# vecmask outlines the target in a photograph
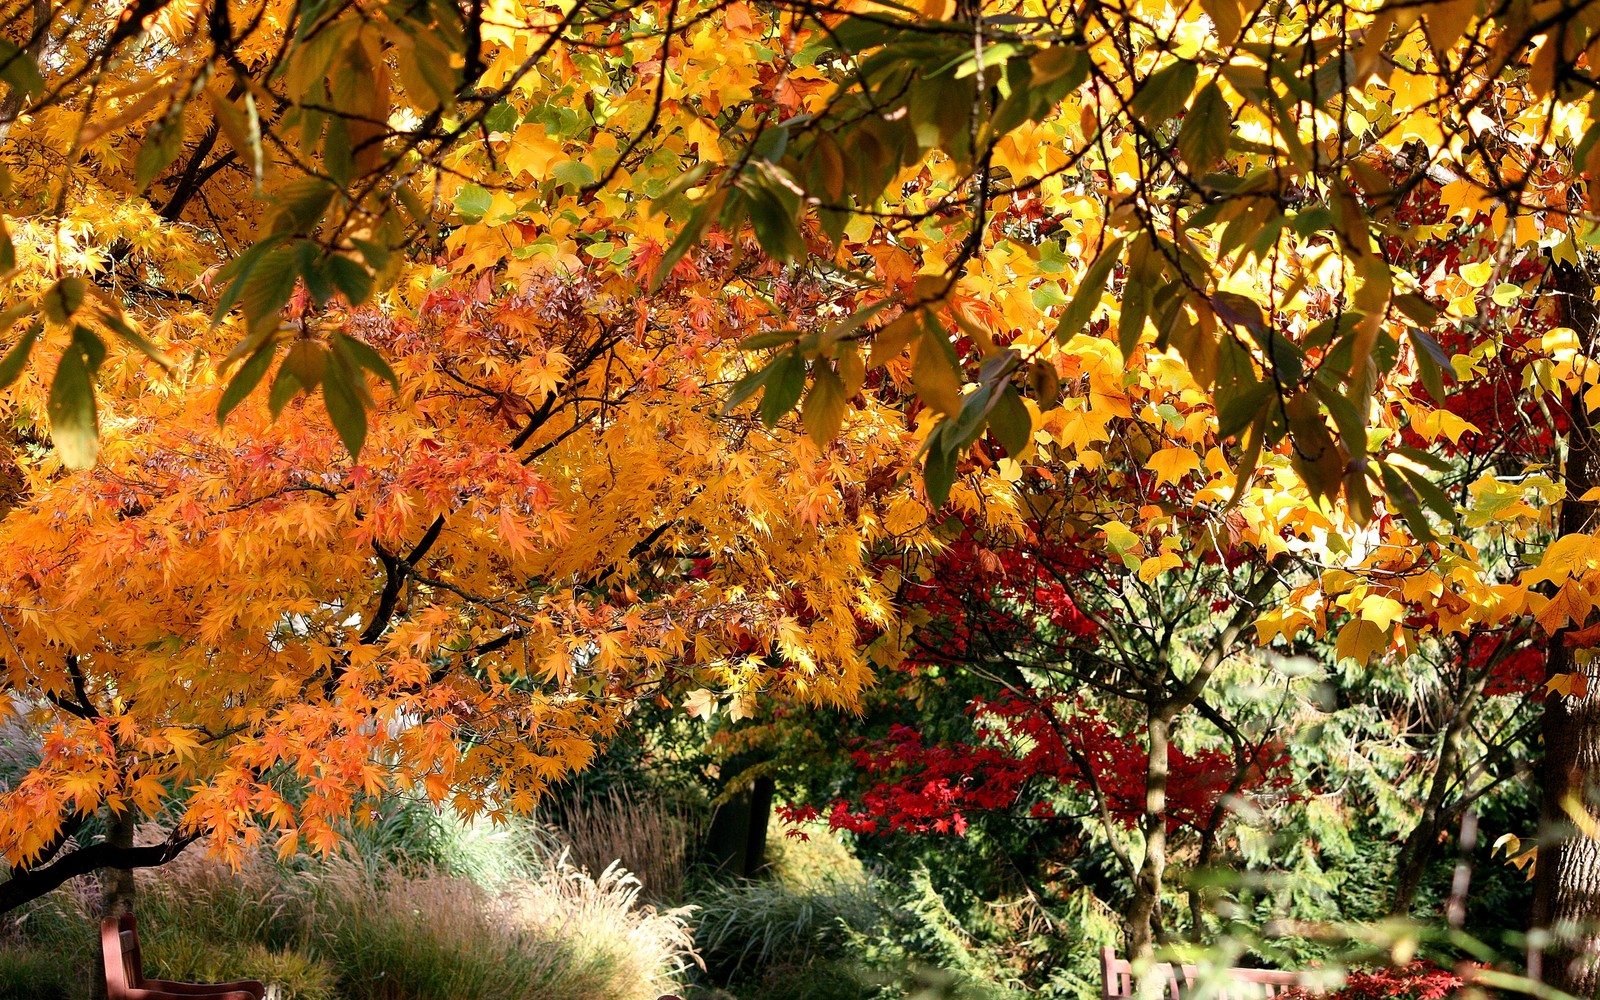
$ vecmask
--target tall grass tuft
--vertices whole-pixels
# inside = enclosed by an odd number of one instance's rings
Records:
[[[617,864],[635,874],[646,896],[656,902],[682,900],[685,881],[689,873],[692,846],[698,842],[701,824],[699,812],[655,795],[636,795],[625,790],[615,789],[602,794],[568,799],[559,808],[560,829],[569,844],[571,860],[591,872],[602,872]]]
[[[594,876],[559,857],[541,856],[529,837],[460,829],[450,835],[468,838],[477,854],[468,866],[477,879],[432,866],[427,852],[336,855],[281,863],[263,849],[247,853],[238,871],[206,858],[200,846],[163,868],[140,871],[137,910],[147,973],[153,977],[214,981],[248,976],[280,984],[284,1000],[648,1000],[678,990],[683,973],[697,961],[685,910],[659,911],[641,901],[639,880],[613,865]],[[28,907],[0,944],[0,1000],[25,996],[40,954],[86,956],[85,965],[66,978],[68,1000],[85,995],[100,903],[92,880],[82,878]]]

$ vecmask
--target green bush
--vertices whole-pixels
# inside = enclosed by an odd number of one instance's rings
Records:
[[[61,954],[38,949],[0,946],[0,1000],[77,1000],[84,995],[85,985],[70,965],[62,961]]]
[[[336,989],[336,973],[328,963],[294,950],[274,950],[259,944],[245,944],[205,938],[182,938],[172,937],[162,951],[160,968],[151,963],[147,969],[149,975],[189,982],[228,982],[242,980],[255,980],[278,987],[281,1000],[344,1000]]]
[[[774,881],[725,883],[709,887],[696,898],[698,917],[694,940],[709,969],[726,982],[779,963],[790,967],[807,963],[814,956],[839,955],[852,935],[875,936],[885,931],[892,917],[891,908],[870,882],[829,882],[798,888]]]

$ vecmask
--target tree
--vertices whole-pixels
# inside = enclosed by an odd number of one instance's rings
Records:
[[[1209,2],[1134,10],[1095,2],[995,10],[959,2],[906,12],[796,4],[516,5],[171,5],[143,0],[127,8],[12,6],[0,75],[13,89],[5,150],[16,182],[7,205],[12,345],[0,373],[14,378],[32,353],[58,358],[47,394],[36,379],[19,390],[32,436],[48,412],[52,445],[70,465],[87,465],[123,387],[140,384],[129,366],[104,368],[112,339],[164,362],[167,337],[222,337],[229,388],[206,398],[252,422],[302,393],[319,394],[346,452],[370,448],[366,372],[404,376],[404,355],[369,355],[347,328],[356,315],[404,325],[432,284],[493,300],[555,263],[571,272],[625,264],[651,287],[703,275],[694,247],[762,251],[770,267],[733,297],[771,300],[744,347],[772,353],[730,391],[732,409],[759,393],[762,422],[778,426],[802,398],[802,424],[818,443],[832,439],[861,387],[907,384],[925,409],[907,415],[910,432],[845,465],[885,474],[856,485],[871,496],[921,447],[927,499],[963,512],[998,494],[982,441],[1027,464],[1087,341],[1115,374],[1144,352],[1182,366],[1216,452],[1217,508],[1262,483],[1291,495],[1295,526],[1338,564],[1268,627],[1280,634],[1338,623],[1339,653],[1359,660],[1465,627],[1500,629],[1532,615],[1551,635],[1584,627],[1589,590],[1570,560],[1586,542],[1573,526],[1516,585],[1477,570],[1434,453],[1463,419],[1443,406],[1446,379],[1517,343],[1475,344],[1464,367],[1438,345],[1446,330],[1481,317],[1520,265],[1579,262],[1591,233],[1582,181],[1599,145],[1588,47],[1600,9],[1591,3],[1317,6]],[[1538,347],[1533,399],[1582,398],[1586,387],[1583,343]],[[383,548],[336,578],[381,570],[401,601],[426,530],[400,539],[366,527]],[[1439,225],[1464,238],[1444,272],[1417,273],[1402,247],[1436,239]],[[794,497],[806,531],[828,509],[862,503],[845,488]],[[1159,523],[1095,526],[1159,561]],[[1088,393],[1073,417],[1090,429],[1115,417],[1118,393]],[[799,275],[808,289],[800,315],[771,294]],[[1139,459],[1159,478],[1172,456],[1155,449]],[[251,434],[311,433],[300,419],[285,430],[250,422]],[[1396,618],[1396,605],[1439,618],[1415,627]],[[88,726],[68,748],[97,760]],[[1415,217],[1419,204],[1443,206],[1443,224]],[[313,614],[336,588],[299,595]],[[68,699],[70,668],[51,688]],[[731,372],[689,378],[700,388]]]
[[[411,788],[465,815],[528,811],[549,783],[587,762],[638,698],[684,698],[703,709],[772,689],[806,701],[849,703],[865,680],[856,621],[887,623],[886,593],[864,560],[883,498],[862,498],[861,481],[915,454],[881,435],[895,415],[869,406],[851,422],[863,448],[820,451],[744,418],[718,419],[697,386],[727,381],[742,365],[736,337],[747,321],[732,301],[710,308],[692,283],[643,300],[625,278],[529,272],[518,295],[500,299],[473,288],[432,292],[412,323],[351,311],[317,363],[387,370],[357,331],[392,359],[392,385],[375,392],[381,415],[357,463],[294,401],[274,420],[265,400],[243,402],[222,429],[212,416],[224,384],[198,359],[184,384],[137,379],[138,355],[111,355],[103,370],[128,374],[94,470],[65,475],[53,459],[27,463],[27,490],[3,521],[6,706],[41,735],[38,761],[6,791],[0,850],[15,866],[0,895],[8,909],[91,867],[158,863],[202,835],[223,858],[266,835],[283,851],[331,847],[338,821],[359,816],[377,796]],[[100,811],[123,817],[165,817],[173,832],[164,850],[63,843]],[[753,256],[732,264],[727,251],[696,256],[708,282],[730,282],[769,266]],[[13,389],[14,415],[41,414],[45,386],[30,374]],[[282,363],[306,376],[306,339]],[[218,349],[204,325],[182,350]]]

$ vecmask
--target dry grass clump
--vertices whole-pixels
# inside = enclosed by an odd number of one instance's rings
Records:
[[[612,864],[595,876],[569,863],[565,857],[508,859],[494,870],[516,874],[486,882],[428,867],[373,865],[368,858],[339,856],[280,864],[265,850],[248,854],[238,872],[206,858],[200,845],[164,868],[140,872],[137,908],[149,974],[178,979],[260,978],[282,984],[285,1000],[575,1000],[650,1000],[679,988],[681,974],[697,961],[685,909],[660,911],[641,902],[639,879]],[[28,908],[0,952],[15,952],[17,969],[28,967],[22,952],[91,955],[99,902],[92,880],[79,880]],[[7,997],[6,962],[0,962],[0,998]]]
[[[700,818],[696,811],[656,796],[637,796],[618,789],[603,794],[571,799],[562,804],[560,830],[570,845],[570,858],[589,872],[604,872],[616,864],[635,874],[645,896],[654,901],[680,900],[689,871],[691,846],[698,841]]]

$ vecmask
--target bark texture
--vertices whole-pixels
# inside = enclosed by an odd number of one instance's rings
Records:
[[[1542,794],[1541,828],[1536,871],[1534,927],[1551,932],[1551,941],[1542,952],[1536,944],[1530,954],[1530,975],[1541,976],[1551,985],[1579,997],[1600,997],[1600,842],[1583,832],[1572,817],[1596,813],[1595,781],[1600,774],[1600,691],[1592,690],[1582,697],[1549,696],[1542,723],[1543,755],[1538,771]],[[1596,504],[1578,499],[1600,482],[1600,442],[1596,438],[1596,417],[1577,399],[1568,406],[1570,430],[1563,470],[1566,497],[1560,512],[1561,534],[1594,531]],[[1579,266],[1557,265],[1554,270],[1554,290],[1560,295],[1567,322],[1590,353],[1600,342],[1600,328],[1594,298],[1600,261],[1590,256]],[[1579,670],[1563,629],[1550,639],[1546,671],[1551,675]]]

